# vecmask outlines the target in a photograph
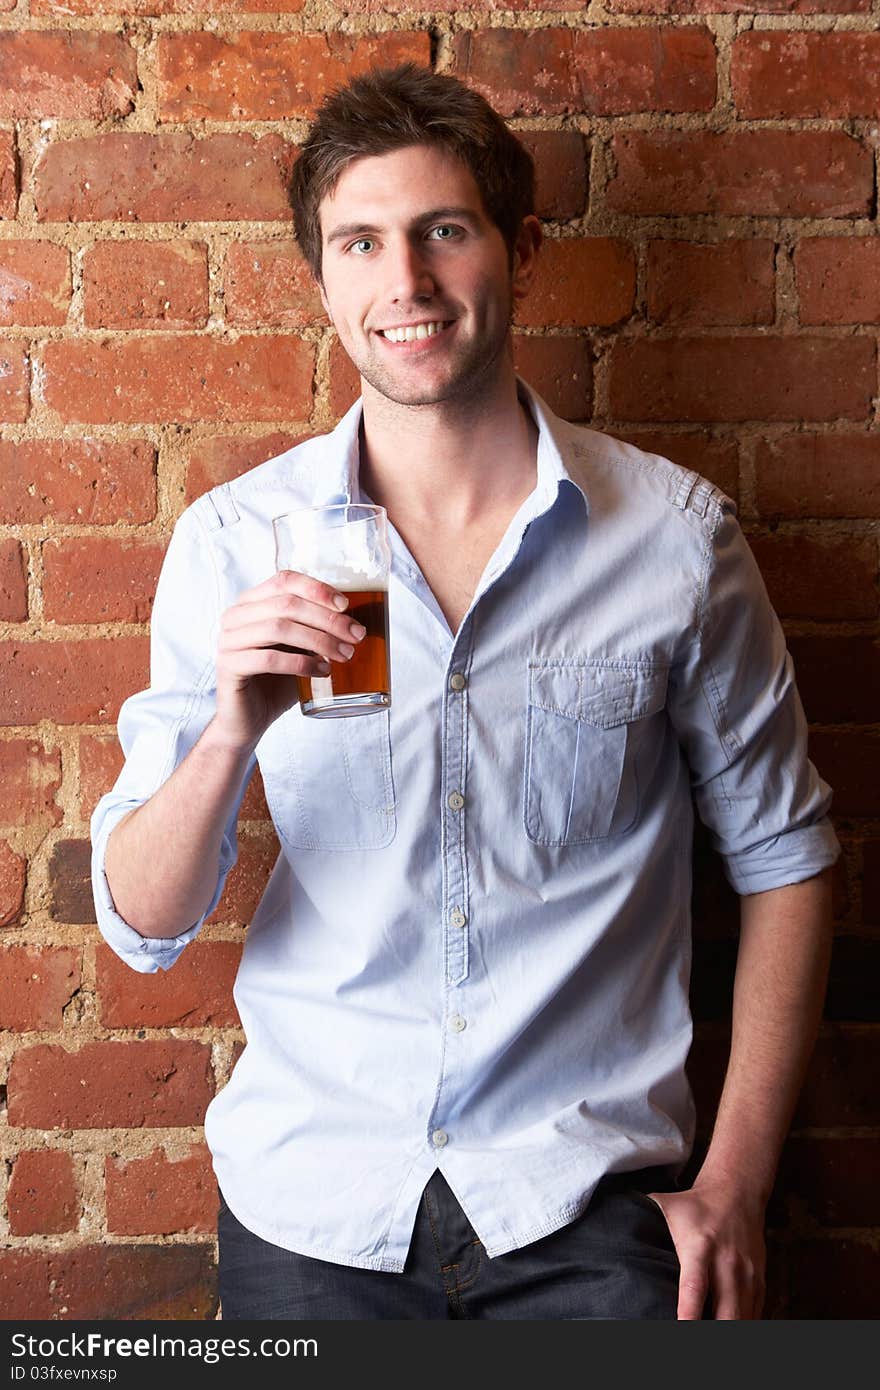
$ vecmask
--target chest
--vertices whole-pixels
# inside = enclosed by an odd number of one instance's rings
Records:
[[[412,530],[402,534],[409,550],[434,596],[452,632],[457,632],[472,602],[479,580],[504,533],[505,523],[488,524],[464,533],[416,531]]]

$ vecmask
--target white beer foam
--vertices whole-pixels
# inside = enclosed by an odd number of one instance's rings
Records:
[[[339,527],[326,530],[303,528],[299,533],[285,535],[279,548],[278,561],[280,567],[301,572],[341,589],[352,591],[360,589],[388,589],[386,558],[377,548],[375,536],[371,538],[366,528],[355,525],[346,529],[344,545],[339,545]]]
[[[309,571],[311,576],[331,585],[341,592],[374,591],[388,591],[388,581],[384,575],[367,575],[342,567],[325,564]]]

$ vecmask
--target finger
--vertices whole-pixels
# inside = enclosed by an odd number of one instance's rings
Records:
[[[221,625],[224,631],[232,632],[259,622],[282,618],[301,623],[307,627],[331,633],[341,641],[361,641],[366,628],[348,615],[315,603],[294,594],[283,594],[244,603],[238,603],[226,610],[223,615]]]
[[[330,584],[293,570],[280,570],[259,584],[241,592],[238,596],[237,602],[251,602],[289,593],[294,593],[325,608],[341,611],[348,607],[348,597]]]
[[[233,653],[263,648],[281,647],[301,651],[334,661],[347,661],[352,655],[355,647],[352,642],[339,641],[331,634],[282,618],[275,618],[222,632],[218,651],[221,660]]]
[[[701,1320],[709,1288],[708,1266],[706,1260],[690,1255],[686,1260],[680,1260],[681,1266],[677,1315],[678,1320]]]
[[[331,665],[329,661],[308,652],[276,647],[252,649],[231,653],[225,662],[223,673],[242,685],[255,676],[264,675],[300,677],[326,676],[330,673]]]
[[[747,1318],[752,1306],[752,1294],[751,1281],[746,1274],[742,1262],[736,1254],[721,1252],[714,1261],[713,1279],[715,1294],[715,1304],[714,1319],[719,1320],[741,1320]]]

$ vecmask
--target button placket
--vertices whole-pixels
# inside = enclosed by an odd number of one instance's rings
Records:
[[[466,844],[466,818],[469,813],[466,790],[467,719],[468,715],[467,670],[470,656],[469,645],[470,623],[466,620],[451,653],[443,698],[443,750],[442,783],[444,827],[444,884],[443,919],[445,938],[446,983],[452,985],[460,983],[468,974],[468,932],[465,928],[468,920]]]

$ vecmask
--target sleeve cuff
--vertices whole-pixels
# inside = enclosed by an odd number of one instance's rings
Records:
[[[197,935],[206,918],[213,912],[219,900],[229,865],[222,866],[216,893],[202,917],[191,927],[176,937],[166,938],[146,938],[128,924],[116,910],[104,869],[106,845],[115,824],[130,807],[122,806],[117,817],[108,817],[98,838],[93,842],[92,861],[92,886],[98,927],[107,944],[127,964],[138,973],[154,973],[160,969],[167,970],[173,965],[183,950]]]
[[[722,862],[727,880],[739,895],[748,895],[803,881],[818,874],[835,863],[841,852],[841,846],[829,819],[825,817],[813,825],[795,829],[771,838],[735,855],[722,855]]]

